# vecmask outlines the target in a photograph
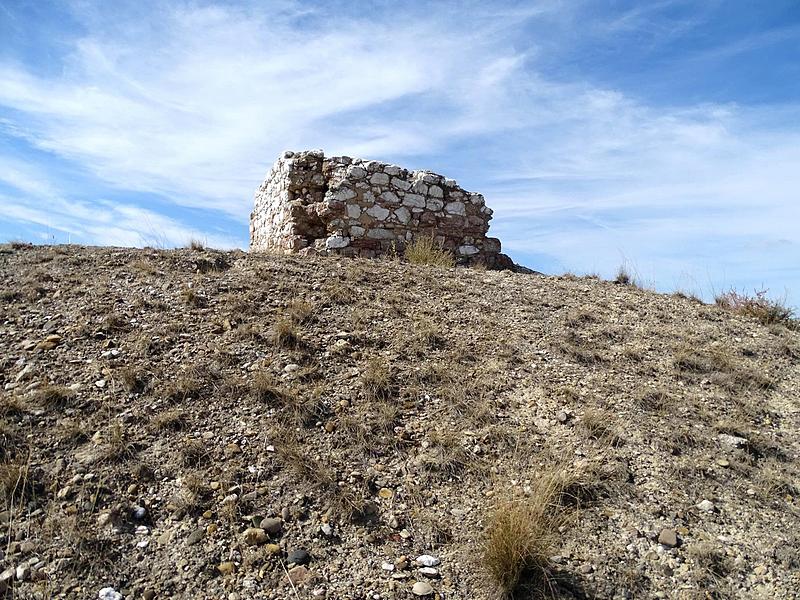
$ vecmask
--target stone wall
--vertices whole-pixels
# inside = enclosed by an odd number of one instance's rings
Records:
[[[408,243],[423,236],[433,238],[435,242],[453,253],[459,264],[481,263],[490,268],[513,268],[511,260],[502,254],[499,239],[486,237],[492,213],[481,194],[468,192],[457,185],[455,181],[427,171],[412,171],[386,163],[341,157],[325,157],[321,151],[284,152],[275,163],[256,194],[250,225],[250,248],[254,251],[274,251],[374,257],[394,252],[401,253]]]

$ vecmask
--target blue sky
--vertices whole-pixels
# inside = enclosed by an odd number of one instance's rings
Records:
[[[483,192],[496,214],[491,229],[516,261],[549,273],[596,273],[610,277],[623,262],[646,283],[665,291],[680,289],[709,297],[731,287],[746,291],[769,288],[770,294],[800,306],[800,2],[743,2],[408,2],[53,2],[0,0],[0,238],[110,245],[184,245],[192,236],[216,247],[246,247],[248,217],[254,191],[281,150],[313,148],[434,170],[456,179],[467,189]]]

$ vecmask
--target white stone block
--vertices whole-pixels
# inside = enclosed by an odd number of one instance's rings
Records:
[[[394,204],[400,204],[400,199],[394,192],[390,191],[385,191],[380,196],[383,201],[387,203]]]
[[[369,180],[371,184],[376,185],[385,185],[390,182],[390,178],[386,173],[377,172],[372,175]]]
[[[366,169],[360,166],[354,165],[348,166],[347,173],[348,177],[355,179],[361,179],[365,177],[367,173]]]
[[[405,224],[409,222],[411,214],[409,210],[403,206],[399,208],[395,209],[394,213],[400,223]]]
[[[426,204],[426,200],[422,195],[416,194],[410,194],[406,193],[403,199],[403,205],[407,206],[419,208],[424,208]]]
[[[338,249],[347,247],[350,243],[350,238],[338,235],[330,236],[326,241],[326,249]]]
[[[465,216],[466,212],[464,203],[460,202],[449,202],[445,207],[445,212],[451,214]]]
[[[391,184],[396,187],[405,191],[409,190],[411,188],[412,184],[406,180],[395,177],[391,178]]]
[[[380,228],[376,228],[368,231],[367,233],[367,237],[373,239],[392,239],[395,237],[394,233],[388,230]]]
[[[340,187],[339,189],[333,192],[333,199],[344,202],[357,196],[356,192],[352,189],[348,187]]]
[[[426,203],[427,208],[432,211],[437,212],[442,210],[444,206],[444,201],[434,198],[429,198]]]
[[[375,219],[383,221],[389,216],[390,212],[389,210],[381,206],[376,204],[369,208],[366,212],[368,214],[375,218]]]

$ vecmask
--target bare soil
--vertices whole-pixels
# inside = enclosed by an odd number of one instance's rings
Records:
[[[763,324],[696,300],[588,278],[554,277],[403,264],[399,261],[276,256],[194,249],[174,250],[22,246],[0,246],[0,570],[6,595],[17,598],[121,598],[263,598],[408,599],[416,582],[428,583],[434,599],[489,599],[500,593],[485,564],[488,523],[495,507],[530,496],[540,474],[557,468],[581,474],[570,508],[551,544],[546,587],[520,585],[514,598],[532,598],[544,590],[559,598],[795,598],[800,587],[800,525],[798,463],[800,448],[800,332]],[[422,554],[439,559],[434,572],[421,573],[415,559]]]

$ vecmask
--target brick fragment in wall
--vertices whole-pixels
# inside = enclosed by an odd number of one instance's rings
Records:
[[[377,161],[346,157],[326,157],[322,151],[287,152],[279,157],[256,192],[250,223],[250,247],[252,251],[294,252],[374,257],[392,251],[402,251],[407,244],[423,237],[430,237],[454,254],[458,262],[464,264],[481,263],[493,268],[507,268],[513,264],[501,251],[499,239],[486,237],[492,215],[482,195],[464,190],[453,180],[429,171],[410,171],[402,167]]]

